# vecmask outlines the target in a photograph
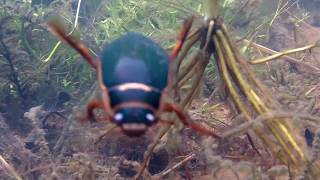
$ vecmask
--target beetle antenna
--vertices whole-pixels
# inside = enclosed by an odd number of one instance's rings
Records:
[[[98,65],[98,63],[96,59],[92,57],[89,50],[83,43],[79,42],[78,42],[71,36],[70,36],[66,33],[65,32],[62,27],[58,22],[54,21],[49,21],[48,24],[48,30],[54,34],[56,36],[62,41],[65,43],[69,44],[72,47],[78,52],[79,52],[86,61],[95,69],[97,69]]]

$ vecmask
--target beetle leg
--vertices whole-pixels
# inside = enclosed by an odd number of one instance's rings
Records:
[[[49,31],[50,31],[55,35],[62,41],[68,44],[81,54],[84,59],[95,69],[97,69],[98,65],[97,64],[97,60],[91,56],[89,49],[82,43],[81,42],[77,42],[73,37],[66,33],[65,32],[62,27],[58,22],[54,21],[49,21],[48,24]]]
[[[81,122],[88,121],[92,122],[96,122],[98,120],[95,118],[94,111],[96,109],[102,109],[104,108],[103,103],[101,100],[92,100],[87,104],[86,113],[83,117],[80,118]]]
[[[97,75],[98,83],[100,87],[102,95],[102,101],[104,105],[104,109],[107,114],[109,117],[113,117],[114,116],[114,112],[112,106],[111,108],[109,93],[108,93],[109,91],[105,84],[104,85],[103,78],[102,65],[100,61],[98,61],[97,64]]]
[[[168,125],[173,125],[176,124],[172,121],[171,121],[160,119],[159,122],[160,123]]]
[[[194,16],[192,16],[187,19],[187,21],[186,19],[181,30],[177,38],[176,43],[171,53],[170,60],[173,61],[175,60],[183,45],[186,39],[191,28],[193,22]]]
[[[189,127],[194,130],[199,132],[213,137],[218,139],[222,138],[220,136],[210,130],[199,125],[194,123],[190,122],[189,117],[184,113],[183,112],[179,107],[175,105],[170,103],[166,103],[164,106],[164,107],[163,111],[168,112],[172,112],[176,113],[176,114],[181,122],[186,126]]]
[[[171,53],[170,58],[169,71],[168,78],[168,84],[169,90],[172,86],[174,73],[174,69],[173,68],[174,64],[173,63],[181,49],[186,39],[191,28],[194,17],[195,16],[191,16],[185,21],[181,30],[177,38],[176,43]]]

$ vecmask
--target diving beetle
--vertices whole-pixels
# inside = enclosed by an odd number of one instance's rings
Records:
[[[105,119],[115,123],[127,136],[140,136],[144,134],[149,127],[159,122],[173,124],[173,122],[161,120],[160,115],[164,112],[174,112],[183,124],[191,128],[204,134],[219,138],[219,136],[212,131],[199,125],[192,123],[186,114],[176,104],[164,102],[165,97],[166,99],[168,89],[172,86],[173,80],[173,63],[177,56],[191,28],[193,17],[189,17],[185,22],[170,56],[166,52],[163,48],[147,37],[138,33],[128,33],[108,44],[103,49],[100,57],[96,59],[91,55],[87,47],[82,43],[67,35],[59,24],[53,21],[48,23],[49,30],[64,42],[68,44],[81,54],[84,58],[97,72],[97,77],[102,95],[102,100],[91,100],[88,104],[85,119],[95,122],[94,109],[103,109],[106,113]]]

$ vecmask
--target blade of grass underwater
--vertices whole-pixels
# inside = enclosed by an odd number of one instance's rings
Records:
[[[218,37],[222,43],[225,47],[228,58],[227,63],[234,73],[236,78],[239,83],[239,87],[241,90],[245,95],[255,110],[258,114],[262,114],[268,111],[268,109],[263,102],[263,101],[255,91],[251,88],[249,84],[242,75],[240,69],[236,66],[236,62],[234,54],[231,49],[230,45],[222,31],[219,30],[217,33]],[[295,163],[299,162],[293,154],[283,138],[282,135],[277,132],[278,127],[286,132],[284,133],[288,132],[284,128],[282,124],[278,124],[276,127],[272,124],[271,124],[267,126],[269,127],[269,128],[273,133],[273,134],[281,145],[285,151],[289,156],[289,159],[286,163],[291,161]],[[301,156],[301,150],[299,149],[295,149],[297,150],[299,155]],[[287,135],[290,136],[290,140],[292,140],[291,135]],[[295,145],[296,147],[296,143],[292,143]],[[302,159],[304,159],[304,156],[302,156]]]
[[[44,63],[48,63],[52,58],[55,53],[61,44],[61,41],[58,41],[52,50],[49,54],[48,57],[44,60],[43,61]]]
[[[221,25],[220,29],[218,29],[214,37],[213,37],[216,50],[216,57],[217,65],[219,68],[220,73],[226,84],[229,92],[235,104],[241,112],[249,121],[254,119],[248,106],[241,97],[240,94],[249,102],[256,113],[253,114],[261,115],[270,112],[279,105],[276,100],[274,100],[268,91],[254,76],[254,74],[248,66],[247,62],[241,60],[232,44],[227,30],[225,26]],[[275,117],[263,123],[269,130],[273,137],[269,136],[265,128],[254,126],[253,128],[257,134],[263,141],[275,156],[283,162],[283,163],[288,164],[297,171],[302,172],[304,167],[309,161],[307,155],[305,154],[304,147],[299,144],[298,145],[296,129],[292,122],[287,119]],[[314,175],[319,170],[317,165],[312,170]],[[273,141],[275,137],[276,142]],[[249,76],[245,76],[246,73]]]
[[[232,77],[229,73],[228,68],[227,70],[226,60],[224,56],[226,52],[223,53],[220,47],[222,47],[222,46],[218,40],[217,37],[214,37],[214,42],[216,46],[216,51],[217,53],[216,58],[218,65],[220,68],[222,76],[226,84],[230,94],[237,107],[247,120],[248,122],[252,121],[251,114],[250,114],[248,109],[246,108],[247,106],[243,101],[240,96],[237,90],[236,89],[235,85],[232,81],[231,77]],[[269,149],[274,153],[278,152],[277,151],[276,146],[273,142],[268,140],[268,137],[264,134],[263,129],[257,126],[253,128],[259,137],[265,142],[268,147],[272,147]]]
[[[79,0],[78,3],[77,8],[76,15],[73,28],[70,33],[68,33],[69,35],[72,34],[77,27],[79,18],[80,9],[82,0]],[[57,50],[61,44],[61,41],[58,41],[57,43],[49,54],[49,56],[44,60],[42,61],[45,63],[51,62],[50,61]]]

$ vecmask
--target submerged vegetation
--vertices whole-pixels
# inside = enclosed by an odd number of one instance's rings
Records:
[[[319,81],[320,65],[318,48],[320,37],[318,0],[220,0],[219,5],[213,0],[93,0],[87,1],[75,0],[65,1],[55,0],[21,1],[0,1],[0,179],[175,179],[191,179],[195,178],[210,179],[320,179],[319,161],[320,87]],[[200,134],[182,126],[178,121],[173,125],[158,125],[141,138],[130,138],[124,135],[109,123],[81,124],[77,122],[88,98],[96,96],[96,76],[88,64],[70,47],[62,43],[47,30],[47,22],[53,18],[59,20],[74,38],[83,42],[90,48],[91,53],[98,56],[104,44],[108,43],[130,31],[140,32],[149,37],[170,51],[174,44],[178,33],[184,20],[194,14],[194,21],[189,38],[184,45],[176,61],[175,84],[170,92],[171,99],[187,111],[193,121],[221,135],[222,139],[217,140]],[[167,118],[174,118],[172,114],[167,114]]]

